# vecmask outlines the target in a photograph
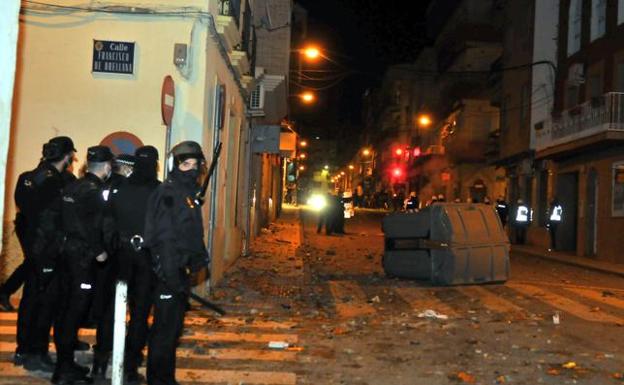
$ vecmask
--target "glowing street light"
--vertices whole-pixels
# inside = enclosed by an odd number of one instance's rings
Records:
[[[341,176],[344,176],[345,174],[344,170],[343,172],[342,170],[340,173]]]
[[[321,55],[320,49],[314,46],[308,46],[302,50],[303,55],[308,59],[310,60],[314,60],[318,59]]]
[[[354,170],[355,166],[354,168],[354,165],[350,164],[351,165],[348,165],[349,170]]]
[[[329,165],[324,165],[324,169],[327,170],[329,170]]]
[[[309,91],[305,91],[299,95],[303,102],[307,104],[313,103],[316,99],[315,94]]]
[[[419,126],[425,128],[431,125],[432,123],[432,118],[427,114],[420,114],[417,119],[418,123]]]
[[[301,140],[299,144],[300,144],[301,147],[306,147],[307,145],[307,141],[303,140]]]
[[[304,165],[300,165],[299,168],[300,171],[304,171],[305,170],[305,166]]]
[[[368,148],[367,148],[363,150],[362,153],[365,156],[369,156],[371,152]]]
[[[299,156],[300,159],[306,159],[307,155],[305,153],[301,153]]]

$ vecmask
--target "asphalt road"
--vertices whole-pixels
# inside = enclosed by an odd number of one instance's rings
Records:
[[[213,292],[212,299],[227,309],[228,315],[220,317],[196,307],[187,315],[186,327],[178,352],[178,380],[183,384],[262,384],[285,385],[310,384],[388,385],[485,384],[615,384],[623,382],[624,352],[620,335],[624,329],[624,285],[621,278],[521,255],[511,255],[511,279],[504,284],[472,286],[436,287],[424,282],[386,278],[381,267],[383,240],[380,223],[383,213],[362,210],[346,223],[346,236],[317,235],[315,212],[286,208],[280,221],[264,231],[252,246],[252,254],[235,261],[225,278]],[[14,347],[15,313],[0,313],[0,384],[45,384],[49,376],[42,373],[28,373],[10,363]],[[77,360],[88,364],[91,353],[80,353]],[[83,330],[83,339],[94,341],[93,330]]]

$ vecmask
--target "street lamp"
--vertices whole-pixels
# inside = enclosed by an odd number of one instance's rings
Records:
[[[321,55],[320,49],[314,46],[309,46],[301,50],[301,51],[306,58],[313,61],[319,58]]]
[[[305,153],[301,153],[299,156],[299,158],[303,160],[304,159],[306,159],[307,155]]]
[[[307,141],[303,140],[301,140],[299,144],[300,144],[301,147],[306,147],[307,145]]]
[[[327,170],[329,170],[329,165],[324,165],[324,169]]]
[[[351,165],[348,165],[349,170],[354,170],[355,166],[354,168],[354,165],[350,164]]]
[[[299,96],[304,103],[309,104],[313,103],[314,102],[316,98],[315,94],[310,91],[306,91],[302,93]]]
[[[305,170],[305,166],[304,165],[300,165],[299,168],[300,171],[304,171]]]
[[[426,114],[420,114],[417,119],[418,125],[423,128],[425,128],[429,127],[432,123],[432,119],[430,115]]]
[[[362,154],[365,156],[369,156],[371,152],[369,149],[365,148],[364,150],[363,148]]]

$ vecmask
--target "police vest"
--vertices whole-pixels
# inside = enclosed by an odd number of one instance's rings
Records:
[[[562,219],[562,206],[560,205],[555,205],[550,216],[550,221],[556,222],[560,222]]]
[[[528,223],[529,219],[529,211],[527,206],[522,205],[518,207],[516,217],[516,222],[521,223]]]

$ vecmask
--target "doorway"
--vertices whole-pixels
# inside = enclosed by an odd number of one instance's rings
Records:
[[[597,233],[598,187],[599,189],[598,180],[598,175],[595,168],[591,168],[587,176],[586,199],[586,211],[585,216],[586,220],[585,225],[585,256],[595,257],[597,254]]]
[[[577,243],[577,216],[578,194],[578,172],[562,173],[557,176],[557,196],[563,208],[563,212],[562,221],[558,227],[557,232],[557,249],[563,251],[576,251]]]

